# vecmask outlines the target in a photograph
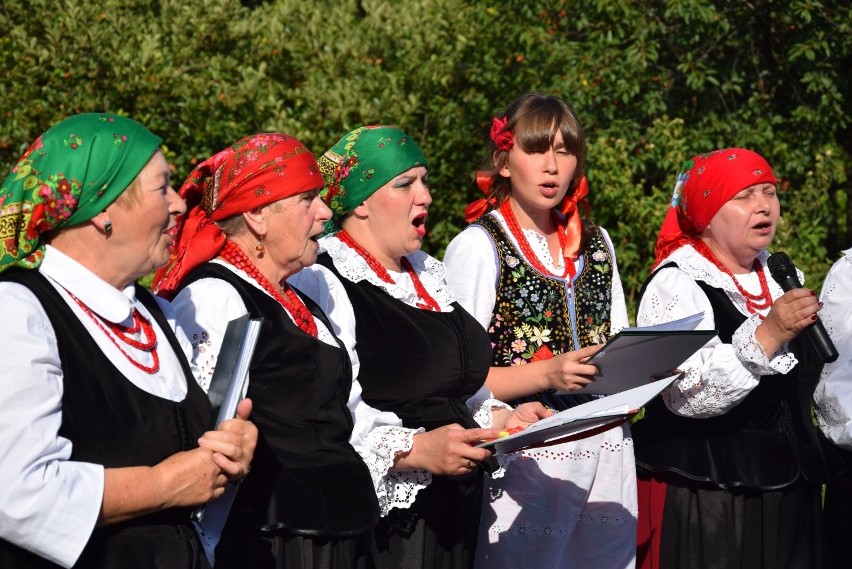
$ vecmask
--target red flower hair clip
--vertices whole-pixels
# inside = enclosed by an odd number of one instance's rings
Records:
[[[514,146],[514,133],[510,130],[506,131],[505,129],[507,122],[506,118],[499,119],[495,116],[492,120],[492,124],[489,136],[499,150],[508,151]]]

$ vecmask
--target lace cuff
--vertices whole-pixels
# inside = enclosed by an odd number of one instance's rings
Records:
[[[363,447],[367,449],[367,456],[362,457],[368,468],[372,477],[382,516],[386,515],[393,508],[409,508],[414,501],[418,492],[430,484],[432,478],[429,472],[420,469],[399,471],[393,470],[394,459],[399,452],[407,452],[413,447],[413,436],[425,430],[391,426],[383,426],[375,429],[368,436]]]
[[[493,411],[496,409],[502,409],[513,410],[513,407],[497,399],[491,398],[479,401],[475,401],[475,397],[468,401],[468,405],[471,409],[474,418],[478,424],[484,428],[493,428]],[[491,478],[502,478],[505,474],[505,470],[509,463],[518,458],[519,453],[509,453],[495,456],[499,467],[490,474]]]
[[[483,428],[493,428],[493,411],[496,409],[502,409],[513,410],[513,407],[497,399],[490,398],[480,401],[475,401],[472,399],[468,401],[468,405],[473,415],[474,420]]]
[[[733,336],[732,341],[736,355],[746,369],[757,375],[763,375],[786,374],[796,366],[798,362],[795,356],[788,351],[786,343],[778,351],[769,358],[755,336],[756,330],[760,323],[759,317],[755,314],[748,318],[736,331]]]

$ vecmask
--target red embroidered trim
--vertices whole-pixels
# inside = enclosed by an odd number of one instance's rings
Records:
[[[564,261],[565,269],[562,275],[552,273],[544,267],[532,249],[521,228],[514,213],[511,208],[510,200],[505,200],[499,209],[504,218],[511,233],[515,238],[528,262],[539,271],[544,274],[564,279],[567,277],[573,278],[576,273],[576,269],[574,263],[576,259],[568,256],[564,256],[564,253],[567,249],[567,237],[565,234],[565,225],[559,217],[554,213],[554,218],[556,222],[557,226],[556,232],[559,240],[560,248]]]
[[[302,330],[313,337],[318,337],[317,327],[313,316],[292,288],[285,282],[282,287],[283,296],[257,268],[241,249],[231,241],[227,241],[220,254],[223,259],[235,267],[243,271],[253,279],[283,307],[293,318],[297,326]]]
[[[364,259],[371,270],[384,282],[390,284],[395,284],[395,282],[385,268],[379,263],[377,259],[365,249],[353,240],[351,236],[344,230],[337,232],[337,237],[344,243],[351,248]],[[440,312],[440,305],[431,297],[414,270],[410,262],[406,257],[402,257],[401,262],[402,267],[408,274],[412,281],[421,303],[417,303],[417,307],[421,309]]]
[[[132,365],[149,374],[155,374],[159,369],[159,358],[156,347],[157,341],[155,332],[150,322],[142,316],[138,309],[134,308],[133,313],[134,325],[130,328],[104,320],[95,315],[88,306],[72,293],[65,289],[72,298],[104,333]],[[116,341],[116,337],[120,339],[125,343],[141,351],[150,352],[152,356],[153,362],[151,366],[147,366],[133,359]],[[148,338],[148,342],[141,342],[128,337],[126,333],[135,333],[141,329],[143,338]]]
[[[742,295],[745,300],[747,309],[749,313],[754,314],[759,310],[769,308],[774,304],[768,286],[767,280],[759,260],[754,260],[752,270],[756,272],[760,283],[761,291],[759,295],[753,295],[747,292],[739,283],[732,273],[720,262],[716,258],[704,242],[698,239],[694,239],[690,241],[696,251],[713,264],[723,273],[729,276],[733,282],[738,292]],[[759,318],[764,319],[762,315],[758,314]]]

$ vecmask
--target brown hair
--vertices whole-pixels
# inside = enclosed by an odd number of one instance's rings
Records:
[[[544,152],[551,147],[558,131],[561,132],[565,149],[577,157],[577,166],[566,195],[571,196],[576,190],[580,180],[584,176],[585,158],[585,139],[581,123],[571,107],[561,98],[530,91],[524,94],[514,100],[503,112],[498,113],[497,117],[506,119],[505,131],[513,131],[515,145],[526,152]],[[488,152],[476,176],[490,178],[491,184],[490,194],[493,207],[498,208],[511,194],[511,180],[498,174],[508,161],[509,151],[499,150],[489,136],[488,145]],[[592,224],[584,218],[582,247],[587,243]]]

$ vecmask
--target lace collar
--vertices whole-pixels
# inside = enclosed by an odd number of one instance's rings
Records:
[[[712,263],[700,254],[690,245],[684,245],[673,252],[660,263],[660,267],[675,262],[681,270],[695,280],[699,280],[713,287],[724,290],[740,311],[747,315],[749,314],[746,308],[745,298],[738,292],[735,285],[727,275],[723,273]],[[762,251],[756,259],[760,261],[773,301],[785,293],[771,275],[766,265],[769,255],[768,251]],[[755,273],[734,276],[749,293],[756,293],[759,289],[758,280]],[[796,268],[800,283],[804,283],[803,273]],[[764,315],[769,311],[764,310],[760,313]]]
[[[552,273],[560,273],[564,271],[564,258],[560,257],[556,262],[551,255],[547,238],[545,235],[534,229],[521,227],[521,230],[541,263]],[[499,223],[505,234],[510,241],[520,253],[522,253],[519,245],[509,229],[503,215],[496,209],[489,212]],[[582,271],[582,261],[583,255],[581,251],[578,259],[575,263],[578,276]]]
[[[395,282],[391,284],[381,280],[358,253],[342,242],[335,236],[327,236],[320,239],[320,252],[327,252],[339,273],[351,282],[365,281],[381,289],[394,298],[416,308],[419,299],[411,279],[405,272],[387,271]],[[449,290],[446,280],[446,269],[444,263],[419,250],[408,255],[408,259],[427,291],[440,306],[442,312],[452,311],[452,304],[455,300]]]

